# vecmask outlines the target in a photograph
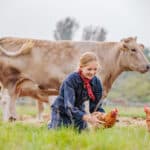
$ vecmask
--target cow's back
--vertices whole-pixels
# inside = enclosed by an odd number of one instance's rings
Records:
[[[113,46],[114,48],[115,43],[98,42],[94,42],[80,41],[82,42],[74,41],[56,41],[38,40],[32,39],[12,38],[4,38],[0,39],[0,45],[6,49],[10,51],[16,51],[25,43],[31,41],[34,45],[33,47],[28,53],[19,55],[20,56],[13,57],[3,56],[2,58],[5,62],[7,61],[10,65],[15,67],[17,68],[23,73],[27,75],[41,85],[45,85],[46,87],[50,87],[50,86],[55,84],[59,85],[66,76],[68,74],[71,72],[76,70],[79,62],[80,55],[85,52],[87,51],[91,51],[95,52],[100,60],[100,67],[103,68],[108,68],[103,65],[106,64],[106,55],[108,55],[107,51],[112,49]]]

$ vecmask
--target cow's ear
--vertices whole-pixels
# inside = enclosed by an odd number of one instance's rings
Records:
[[[125,38],[120,41],[126,43],[127,43],[131,41],[133,38],[129,37],[127,38]]]
[[[123,42],[128,43],[132,41],[136,41],[137,39],[137,37],[127,37],[129,38],[125,38],[120,41]]]
[[[144,45],[143,44],[139,44],[139,45],[144,51]]]
[[[128,51],[128,48],[124,42],[123,42],[121,46],[121,50],[124,51]]]

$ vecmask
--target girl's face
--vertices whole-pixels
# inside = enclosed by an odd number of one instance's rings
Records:
[[[89,79],[92,79],[96,74],[98,69],[98,65],[97,61],[93,61],[89,62],[86,66],[80,68],[82,72],[83,76]]]

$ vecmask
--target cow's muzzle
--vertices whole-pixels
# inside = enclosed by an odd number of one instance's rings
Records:
[[[150,71],[150,65],[149,63],[146,67],[147,70]]]
[[[150,64],[149,64],[142,66],[138,68],[138,72],[143,73],[149,72],[150,70]]]

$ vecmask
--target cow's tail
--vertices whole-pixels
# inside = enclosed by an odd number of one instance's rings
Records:
[[[10,57],[14,57],[18,56],[22,54],[28,54],[34,46],[34,42],[31,40],[28,41],[24,43],[20,49],[16,51],[7,50],[1,46],[2,40],[3,40],[5,39],[0,39],[0,51],[5,54],[5,55]]]

